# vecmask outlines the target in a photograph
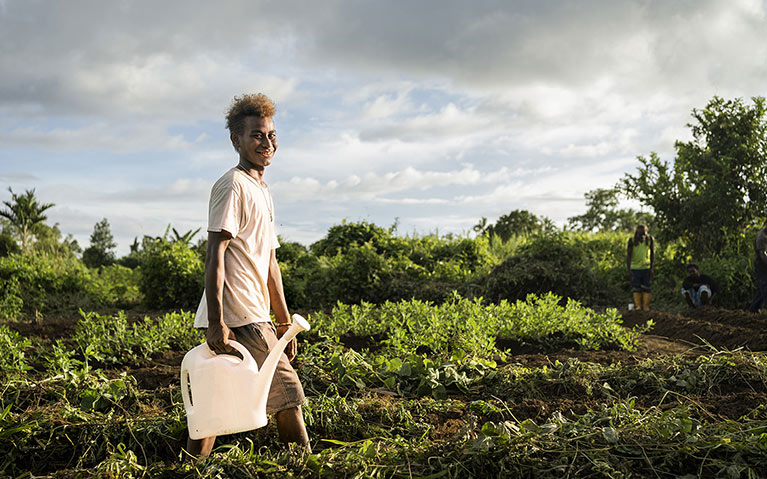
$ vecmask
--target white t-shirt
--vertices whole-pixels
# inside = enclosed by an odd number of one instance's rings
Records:
[[[270,301],[267,283],[269,266],[272,250],[279,246],[274,226],[273,203],[269,189],[241,170],[235,167],[226,172],[211,188],[207,232],[225,231],[233,235],[224,255],[225,277],[222,297],[224,322],[229,327],[236,327],[256,322],[270,321]],[[194,328],[208,327],[206,296],[204,292],[195,317]]]

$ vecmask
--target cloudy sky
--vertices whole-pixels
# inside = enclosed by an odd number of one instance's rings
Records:
[[[233,96],[246,92],[264,92],[276,102],[279,149],[265,177],[274,194],[279,232],[283,238],[308,244],[322,237],[333,223],[364,220],[387,227],[397,221],[399,233],[468,233],[482,216],[492,221],[514,209],[525,209],[561,224],[585,210],[584,192],[610,186],[639,165],[635,157],[655,152],[672,161],[674,140],[689,140],[690,113],[717,95],[726,98],[764,96],[767,73],[767,0],[675,1],[451,1],[198,1],[0,0],[0,201],[32,187],[42,201],[55,203],[48,218],[86,247],[95,222],[107,217],[123,255],[135,236],[162,235],[168,223],[181,232],[206,226],[208,192],[213,182],[237,161],[222,119]]]

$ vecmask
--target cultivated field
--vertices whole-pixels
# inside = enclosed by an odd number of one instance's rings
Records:
[[[487,305],[457,297],[442,305],[411,301],[374,305],[338,306],[331,312],[305,313],[314,329],[301,335],[296,365],[309,398],[304,411],[314,449],[311,455],[279,445],[274,424],[260,430],[221,438],[212,458],[188,465],[178,461],[185,438],[185,418],[178,385],[179,365],[185,352],[202,338],[189,328],[189,313],[137,313],[48,318],[35,322],[6,322],[0,329],[0,345],[9,352],[3,355],[0,424],[0,474],[9,477],[303,477],[767,477],[767,409],[767,316],[713,308],[673,314],[656,311],[593,311],[550,295],[512,304]]]

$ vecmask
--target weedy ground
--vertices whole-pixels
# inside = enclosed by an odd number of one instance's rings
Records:
[[[167,313],[144,318],[86,313],[74,318],[55,318],[41,324],[10,323],[0,326],[0,407],[0,476],[7,477],[457,477],[683,477],[767,477],[767,356],[759,351],[765,317],[713,309],[684,313],[595,311],[545,295],[514,304],[487,305],[457,297],[442,305],[414,301],[373,305],[338,306],[331,312],[308,315],[314,329],[302,335],[295,365],[307,394],[305,417],[312,440],[313,454],[279,444],[274,424],[252,432],[222,437],[211,458],[182,463],[186,424],[178,382],[179,366],[184,353],[202,340],[187,313]]]

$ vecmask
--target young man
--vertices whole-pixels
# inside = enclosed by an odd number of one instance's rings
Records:
[[[632,288],[634,303],[637,310],[649,310],[649,306],[651,297],[651,286],[654,273],[654,261],[655,247],[653,238],[649,233],[649,228],[645,225],[639,225],[636,229],[633,237],[629,239],[627,247],[627,256],[626,263],[628,271],[628,277]]]
[[[692,263],[687,266],[688,276],[683,280],[682,287],[682,293],[688,305],[693,308],[709,304],[713,295],[719,291],[716,283],[710,276],[700,273],[697,264]]]
[[[766,299],[767,301],[767,220],[758,232],[756,236],[754,245],[755,249],[755,274],[757,282],[757,289],[754,297],[752,303],[749,308],[750,312],[757,313],[764,305]]]
[[[207,253],[205,271],[205,292],[195,320],[195,327],[206,328],[206,340],[210,348],[218,354],[240,354],[229,344],[229,340],[236,340],[248,349],[260,367],[280,336],[288,330],[291,321],[284,295],[280,271],[274,251],[279,246],[274,227],[274,209],[270,192],[264,181],[264,169],[270,165],[278,146],[273,119],[275,108],[271,100],[262,94],[235,97],[226,118],[232,144],[239,157],[238,164],[225,173],[212,187],[209,206]],[[305,399],[301,384],[289,361],[297,355],[295,339],[287,347],[278,364],[269,394],[266,411],[275,415],[279,435],[283,442],[294,442],[310,448],[301,408]],[[209,456],[215,441],[215,436],[199,440],[188,439],[186,451],[193,455]],[[277,322],[276,328],[270,317],[270,305]]]

